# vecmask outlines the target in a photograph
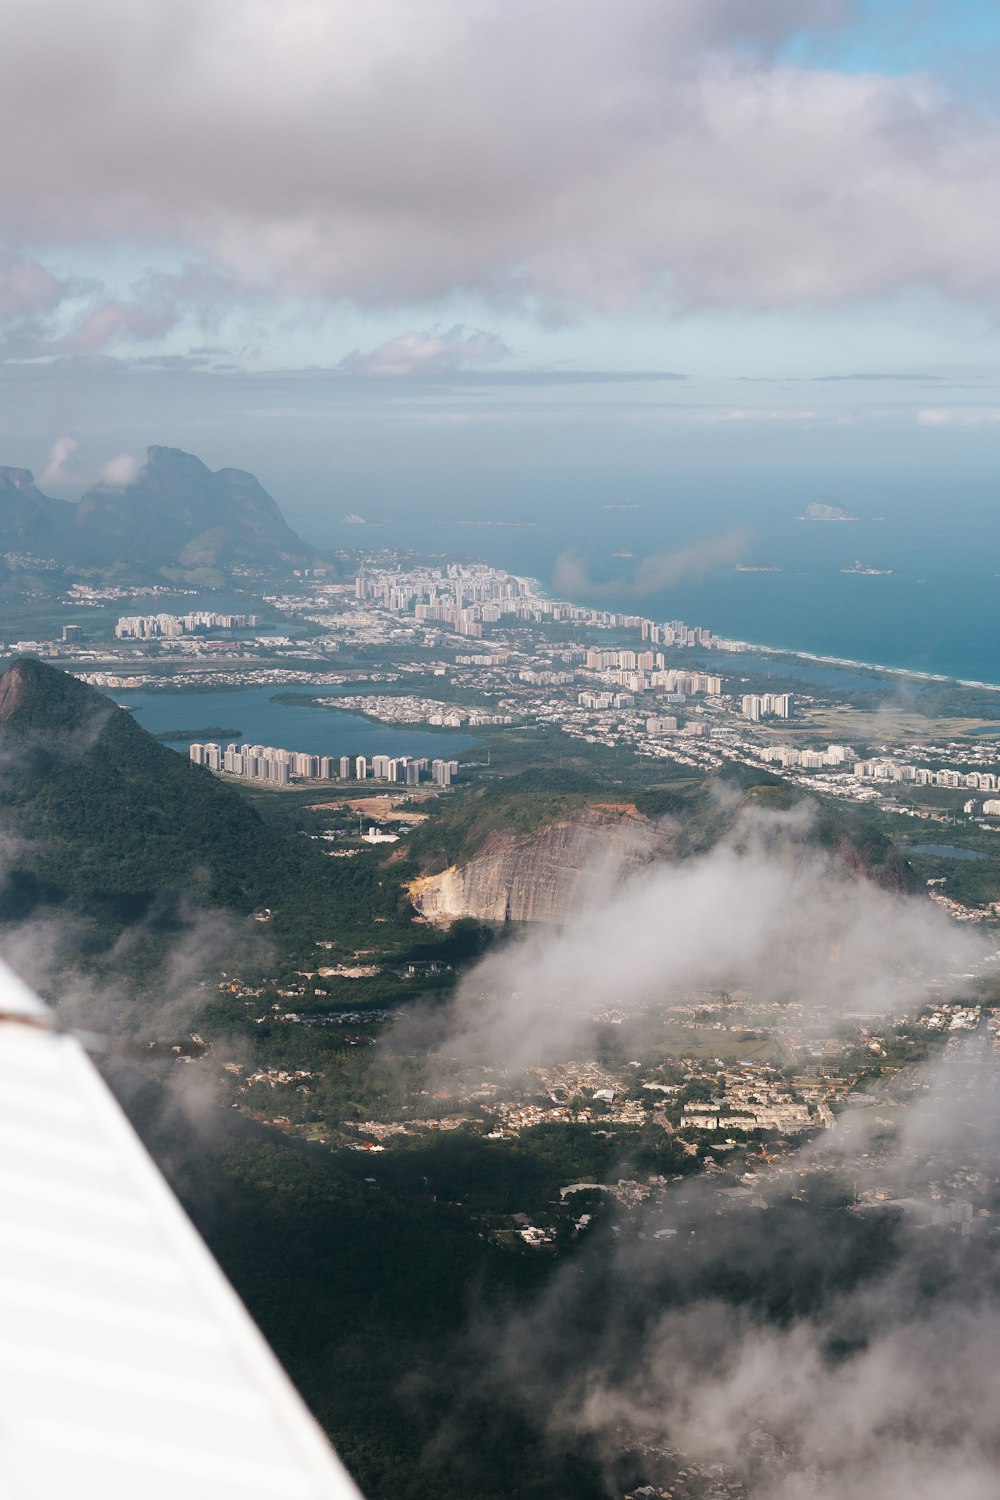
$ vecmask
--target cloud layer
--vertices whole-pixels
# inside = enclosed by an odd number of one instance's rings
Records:
[[[584,1451],[602,1462],[609,1496],[697,1464],[713,1479],[703,1493],[739,1492],[754,1500],[934,1500],[942,1494],[984,1500],[995,1494],[1000,1456],[991,1391],[1000,1345],[998,1240],[914,1227],[955,1198],[997,1199],[998,1075],[988,1036],[949,1042],[942,1061],[891,1080],[868,1108],[778,1166],[725,1177],[714,1162],[697,1178],[649,1178],[657,1187],[641,1208],[615,1215],[613,1234],[593,1226],[536,1299],[510,1316],[485,1307],[468,1338],[475,1351],[473,1389],[520,1404],[546,1431],[555,1451]],[[494,1067],[593,1055],[597,1011],[648,1017],[651,1043],[661,1005],[692,992],[749,985],[755,1001],[794,1001],[788,1029],[808,1034],[810,1013],[826,1028],[842,1013],[907,1009],[923,995],[929,977],[974,965],[988,950],[984,937],[960,929],[925,899],[894,896],[848,874],[808,838],[809,816],[802,808],[781,816],[744,808],[724,843],[679,865],[653,867],[621,887],[609,882],[579,918],[500,949],[463,982],[445,1023],[442,1049],[450,1059],[488,1057]],[[843,1205],[868,1188],[879,1192],[864,1216]],[[919,1210],[910,1223],[902,1206],[884,1207],[889,1196]],[[638,1175],[626,1158],[621,1175]]]
[[[498,335],[482,330],[470,330],[461,325],[456,325],[442,333],[431,331],[415,331],[400,335],[367,352],[356,350],[342,360],[337,368],[349,374],[400,377],[447,374],[469,365],[476,366],[487,365],[506,358],[511,352]]]
[[[838,24],[848,8],[834,0],[764,0],[750,8],[730,0],[623,0],[618,4],[480,0],[475,4],[285,0],[128,3],[11,0],[0,62],[0,123],[17,146],[0,160],[0,199],[10,243],[56,246],[118,242],[195,260],[206,283],[141,287],[134,300],[107,297],[76,330],[80,347],[94,347],[115,331],[151,337],[170,325],[176,307],[217,302],[219,276],[235,294],[268,289],[302,297],[349,298],[365,306],[428,302],[467,292],[548,316],[631,307],[830,305],[930,284],[959,297],[994,298],[1000,290],[993,224],[1000,209],[1000,127],[922,76],[886,77],[797,67],[780,60],[779,47],[797,28]],[[0,281],[0,310],[45,307],[58,292],[53,271],[17,256]]]
[[[741,811],[729,838],[705,855],[675,864],[653,865],[621,886],[608,869],[599,873],[586,909],[558,930],[537,930],[486,959],[460,986],[450,1011],[435,1020],[447,1055],[484,1056],[515,1067],[540,1058],[573,1056],[593,1045],[596,1016],[612,1008],[637,1017],[699,990],[748,987],[769,1001],[795,1002],[828,1019],[847,1013],[903,1012],[924,991],[929,977],[970,968],[986,951],[981,938],[956,926],[925,898],[901,897],[852,876],[808,837],[809,813],[805,805],[788,815]]]

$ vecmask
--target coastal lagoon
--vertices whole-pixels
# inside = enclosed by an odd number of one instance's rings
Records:
[[[962,861],[976,861],[988,859],[988,855],[982,852],[967,848],[946,844],[923,843],[910,845],[908,852],[916,854],[926,855],[938,858]]]
[[[320,686],[295,683],[281,686],[223,688],[204,691],[150,691],[117,690],[115,698],[135,713],[138,724],[156,736],[173,730],[200,731],[215,725],[240,731],[225,738],[280,747],[325,756],[386,754],[390,756],[455,757],[475,745],[474,736],[459,731],[381,724],[356,713],[303,703],[275,702],[275,695],[290,691],[331,699],[357,690],[356,685]],[[174,748],[185,752],[190,741],[187,737],[166,741]]]

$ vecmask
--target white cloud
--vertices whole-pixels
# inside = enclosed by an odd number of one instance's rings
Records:
[[[557,0],[412,1],[220,0],[154,0],[140,7],[117,0],[10,0],[0,65],[0,124],[19,147],[0,159],[0,200],[8,232],[34,244],[125,240],[220,268],[236,290],[267,289],[389,306],[471,293],[546,316],[631,307],[831,305],[927,284],[957,297],[994,299],[1000,290],[993,226],[1000,213],[1000,126],[922,76],[885,77],[801,68],[776,60],[775,47],[793,29],[837,20],[846,8],[832,0],[761,0],[751,8],[732,0],[578,0],[571,9]],[[100,335],[115,316],[108,311],[85,335]]]
[[[12,255],[0,258],[0,322],[7,323],[51,311],[70,292],[70,284],[52,273],[37,260],[28,257]]]
[[[71,460],[77,451],[79,445],[72,436],[65,435],[57,438],[50,451],[46,467],[39,482],[43,486],[58,482],[62,477],[66,466]]]
[[[111,486],[124,488],[133,482],[137,475],[139,466],[137,461],[131,454],[123,453],[109,460],[101,470],[99,478],[101,483]]]
[[[455,325],[443,333],[413,331],[396,337],[368,352],[354,351],[342,360],[338,368],[348,373],[396,377],[426,374],[438,375],[467,366],[477,366],[493,363],[508,356],[511,351],[497,334],[481,330],[467,330],[463,325]]]
[[[958,928],[924,896],[904,898],[849,875],[844,867],[801,837],[808,824],[807,808],[783,815],[741,814],[729,839],[701,857],[652,866],[621,885],[612,871],[598,871],[588,906],[557,929],[540,929],[492,954],[460,984],[444,1025],[448,1055],[487,1056],[515,1066],[545,1056],[577,1056],[593,1044],[596,1015],[611,1006],[635,1015],[695,992],[744,986],[772,1000],[796,1001],[829,1014],[902,1012],[925,991],[928,977],[968,970],[987,951],[980,936]]]

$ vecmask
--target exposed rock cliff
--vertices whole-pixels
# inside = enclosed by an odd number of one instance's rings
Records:
[[[418,913],[433,921],[446,922],[467,916],[483,921],[557,921],[580,909],[596,886],[609,881],[621,881],[669,842],[669,834],[628,805],[604,804],[584,808],[527,836],[492,833],[475,856],[463,865],[414,881],[408,891]]]

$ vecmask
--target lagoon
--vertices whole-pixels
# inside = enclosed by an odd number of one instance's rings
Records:
[[[289,689],[270,685],[256,688],[235,687],[197,691],[118,691],[123,703],[134,712],[141,727],[151,734],[221,725],[239,728],[238,741],[269,745],[325,756],[385,754],[391,756],[454,757],[476,744],[473,736],[459,731],[381,724],[357,714],[308,704],[275,702],[276,695]],[[295,683],[295,691],[326,699],[357,691],[356,685],[321,686]],[[189,739],[166,741],[171,747],[185,752]]]
[[[909,852],[917,854],[929,855],[937,858],[965,861],[975,861],[988,859],[989,855],[979,851],[946,844],[922,843],[909,846]]]

